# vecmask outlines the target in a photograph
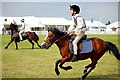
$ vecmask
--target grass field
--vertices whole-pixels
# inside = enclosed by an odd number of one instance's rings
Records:
[[[75,80],[71,78],[78,78],[82,76],[83,74],[83,70],[86,65],[90,63],[90,59],[82,61],[71,63],[67,63],[63,66],[70,65],[74,68],[72,70],[66,71],[63,70],[59,68],[60,72],[61,72],[60,76],[57,76],[54,71],[55,61],[61,58],[61,57],[58,50],[57,46],[54,44],[49,50],[39,49],[35,43],[35,49],[31,49],[31,45],[27,40],[17,44],[19,45],[19,50],[15,50],[15,45],[16,44],[12,43],[7,50],[3,48],[8,44],[8,43],[10,40],[10,35],[0,35],[0,38],[2,38],[2,78],[70,78],[70,80]],[[118,60],[112,55],[111,55],[107,52],[98,62],[97,66],[96,67],[88,76],[86,80],[88,79],[93,80],[117,80],[118,78]],[[117,45],[118,47],[118,35],[88,35],[88,37],[97,37],[101,38],[106,41],[109,41]],[[40,44],[41,44],[45,36],[46,35],[39,35],[40,38],[39,43]]]

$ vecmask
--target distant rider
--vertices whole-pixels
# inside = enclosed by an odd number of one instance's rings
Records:
[[[25,31],[25,23],[24,19],[21,20],[22,28],[21,26],[19,34],[20,40],[21,41],[23,41],[22,35]]]

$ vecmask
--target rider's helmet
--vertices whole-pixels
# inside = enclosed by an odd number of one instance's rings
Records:
[[[22,19],[21,22],[24,22],[24,19]]]
[[[80,10],[79,6],[75,5],[70,5],[70,10],[76,11],[77,14],[78,12],[79,14]]]

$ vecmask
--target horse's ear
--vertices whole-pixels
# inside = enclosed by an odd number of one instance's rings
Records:
[[[53,31],[54,29],[54,27],[48,27],[48,31]]]
[[[48,27],[48,32],[50,28],[51,27]]]

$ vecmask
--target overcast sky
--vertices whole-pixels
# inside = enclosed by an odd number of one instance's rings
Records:
[[[94,0],[91,0],[94,2],[78,2],[72,1],[66,2],[60,1],[62,2],[55,2],[55,0],[49,0],[45,2],[43,0],[41,1],[35,1],[31,0],[24,2],[21,0],[23,2],[20,2],[20,0],[5,0],[3,1],[1,2],[3,3],[0,3],[2,10],[1,9],[2,13],[2,16],[18,17],[21,16],[28,16],[45,17],[63,17],[67,19],[71,19],[71,17],[69,11],[69,5],[76,4],[80,6],[81,8],[81,14],[80,12],[81,16],[82,16],[87,20],[91,20],[92,17],[94,20],[98,20],[102,19],[100,20],[105,23],[109,20],[109,21],[114,22],[118,20],[118,3],[117,1],[119,0],[114,0],[116,2],[112,2],[113,0],[112,1],[110,0],[104,0],[109,2],[97,2],[97,0],[96,1],[95,3]]]

